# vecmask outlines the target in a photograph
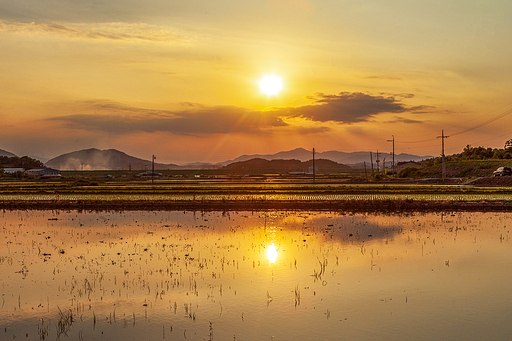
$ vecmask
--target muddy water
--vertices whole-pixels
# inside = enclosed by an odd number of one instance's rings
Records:
[[[512,215],[504,213],[478,213],[385,215],[312,212],[154,212],[101,212],[85,213],[54,211],[7,211],[0,213],[0,340],[384,340],[502,340],[512,337],[512,293],[512,250],[510,238]]]

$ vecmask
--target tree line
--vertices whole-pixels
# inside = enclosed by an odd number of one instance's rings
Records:
[[[461,153],[446,156],[446,161],[449,162],[463,161],[482,160],[508,160],[512,159],[512,139],[505,142],[504,149],[496,148],[486,148],[481,146],[477,147],[473,147],[469,144],[465,147]],[[441,157],[437,157],[430,159],[426,160],[422,163],[426,166],[431,166],[437,164],[441,162]]]
[[[22,168],[26,169],[39,168],[43,168],[44,164],[40,161],[27,156],[20,157],[16,157],[0,156],[0,168]]]

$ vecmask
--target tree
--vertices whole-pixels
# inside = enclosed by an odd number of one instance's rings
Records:
[[[504,147],[504,149],[508,151],[512,151],[512,139],[511,139],[507,141],[506,140]]]

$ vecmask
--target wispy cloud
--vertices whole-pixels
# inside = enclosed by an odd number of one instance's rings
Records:
[[[424,121],[416,120],[408,118],[397,116],[390,120],[389,120],[384,123],[398,123],[415,124],[424,123]]]
[[[17,33],[50,34],[68,37],[78,39],[105,40],[130,41],[169,42],[186,42],[192,39],[181,32],[174,31],[166,27],[144,24],[112,23],[99,24],[45,23],[39,23],[33,22],[29,23],[19,22],[9,22],[0,20],[0,31]]]

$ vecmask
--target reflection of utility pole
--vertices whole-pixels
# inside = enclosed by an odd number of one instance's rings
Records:
[[[444,139],[450,137],[444,135],[444,130],[442,130],[442,135],[437,137],[438,138],[442,138],[442,155],[441,153],[442,159],[442,180],[444,183],[446,175],[445,162],[444,142]]]
[[[395,171],[395,156],[394,158],[395,154],[394,141],[394,135],[392,135],[392,140],[387,140],[387,142],[392,142],[392,149],[393,147],[392,156],[392,173],[394,177]]]
[[[152,156],[152,185],[154,182],[154,161],[156,158],[153,154]]]
[[[380,161],[379,158],[379,153],[377,149],[376,157],[377,169],[377,173],[381,172],[380,171],[379,166]]]
[[[313,183],[315,183],[315,172],[316,174],[315,169],[315,150],[313,147],[313,157],[312,161],[313,167]]]
[[[371,170],[372,178],[374,175],[374,171],[373,160],[372,153],[370,150],[370,156]]]

